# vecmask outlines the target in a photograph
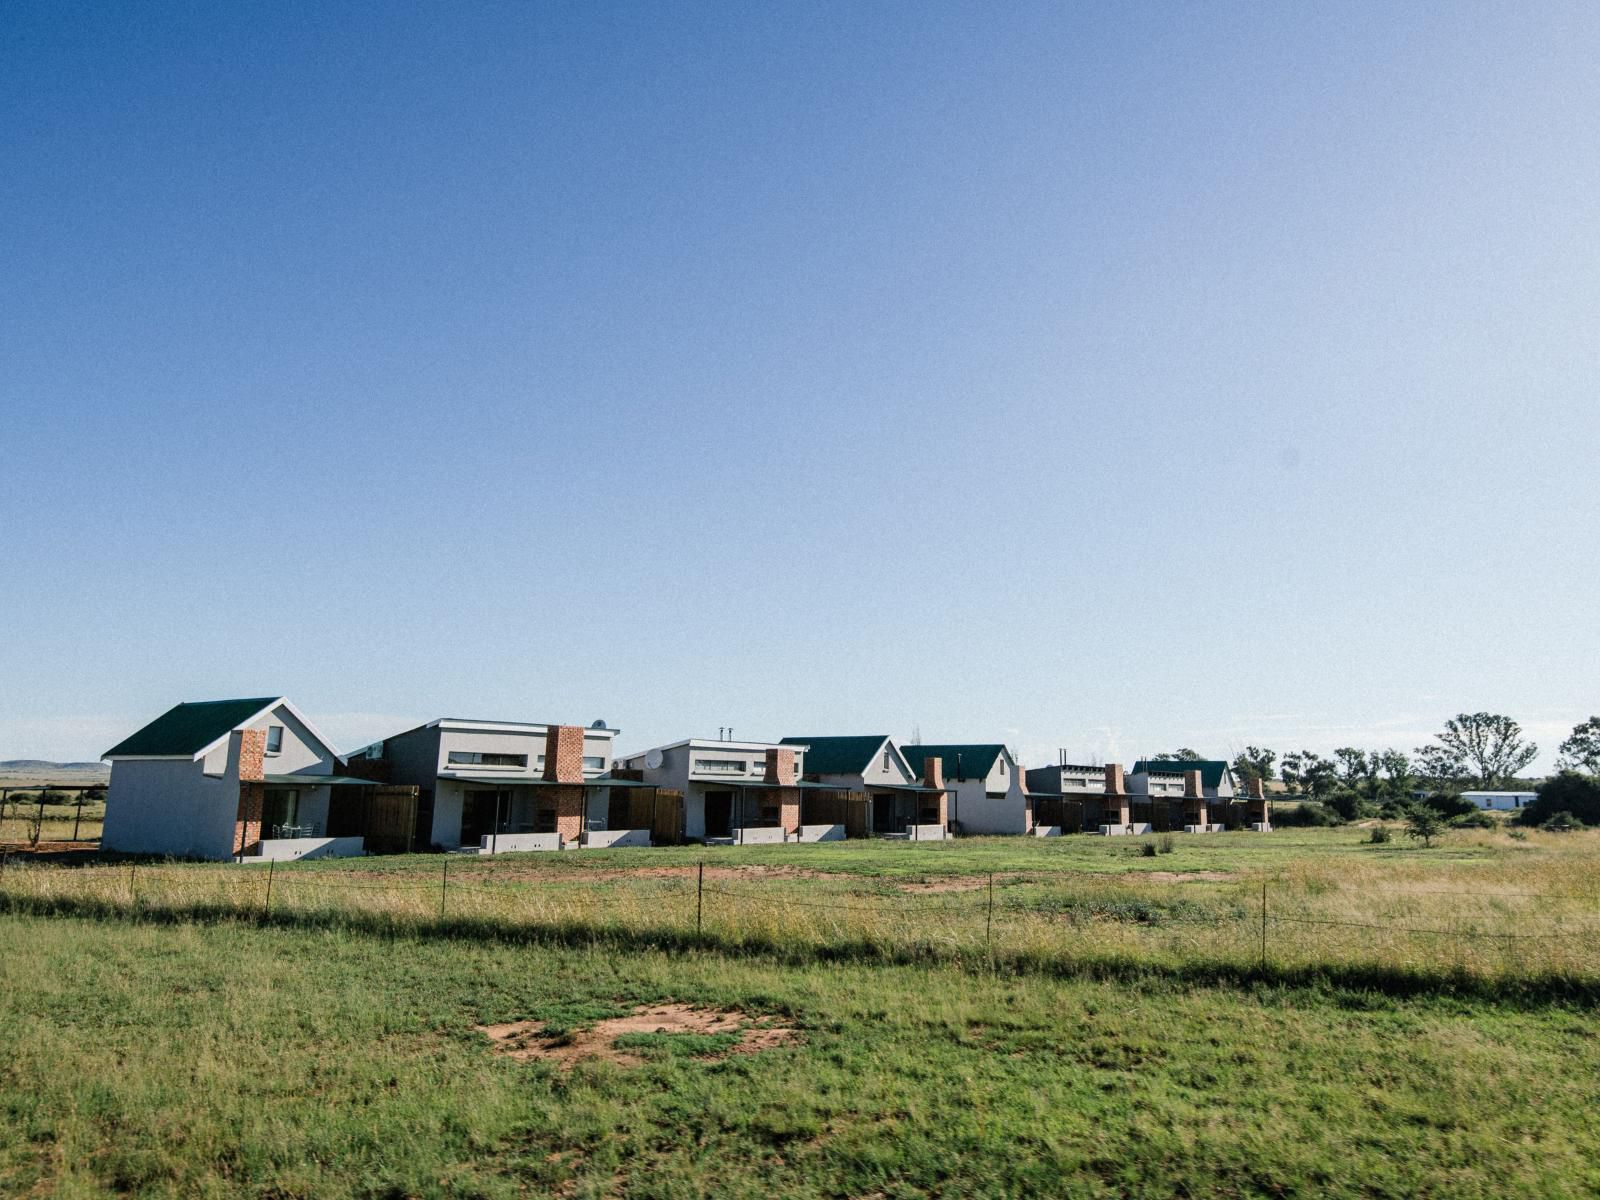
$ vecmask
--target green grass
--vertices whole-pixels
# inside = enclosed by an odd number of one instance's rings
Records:
[[[969,972],[941,966],[785,965],[702,952],[672,953],[369,935],[346,929],[309,930],[38,918],[2,915],[0,1106],[0,1192],[7,1194],[274,1197],[635,1196],[639,1197],[1192,1196],[1584,1196],[1600,1189],[1595,1090],[1600,1054],[1591,1011],[1559,1005],[1490,1003],[1441,994],[1407,999],[1328,987],[1195,987],[1159,974],[1117,981]],[[801,1044],[714,1060],[659,1048],[638,1068],[586,1062],[569,1072],[495,1056],[473,1025],[529,1018],[595,1021],[632,1005],[671,1000],[777,1016],[801,1030]]]
[[[719,1197],[1130,1196],[1586,1196],[1600,1191],[1600,1041],[1592,1015],[1600,984],[1600,834],[1450,833],[1436,849],[1371,844],[1361,829],[1175,837],[1174,853],[1148,859],[1122,839],[977,839],[946,843],[594,852],[450,860],[429,856],[258,867],[11,859],[0,881],[0,1195],[281,1197],[715,1196]],[[643,1064],[516,1062],[493,1052],[474,1026],[534,1019],[558,1039],[647,1003],[735,1008],[798,1029],[799,1044],[719,1057],[726,1035],[628,1034],[622,1042]],[[1261,959],[1260,894],[1271,893],[1268,956]]]

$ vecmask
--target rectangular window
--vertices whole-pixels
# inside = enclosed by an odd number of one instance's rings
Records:
[[[282,752],[283,726],[270,725],[266,734],[265,753],[275,755]]]
[[[702,773],[726,775],[741,775],[747,773],[747,763],[743,760],[727,759],[697,758],[693,760],[694,772]]]
[[[587,771],[603,771],[605,768],[605,760],[603,756],[584,756],[582,760],[583,769]]]
[[[452,766],[469,766],[527,768],[528,756],[516,754],[472,751],[449,751],[447,758],[448,764]]]
[[[883,757],[883,771],[887,773],[892,771],[892,753],[886,750]]]

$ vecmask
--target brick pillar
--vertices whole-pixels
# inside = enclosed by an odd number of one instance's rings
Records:
[[[547,782],[572,783],[582,783],[584,779],[583,770],[583,728],[576,726],[550,726],[547,730],[543,777]]]
[[[770,747],[765,750],[765,765],[764,782],[778,787],[792,787],[798,780],[796,753],[793,749],[781,747]]]
[[[787,834],[796,834],[800,827],[801,792],[798,788],[786,787],[775,792],[779,809],[779,824]]]
[[[1102,804],[1102,823],[1109,826],[1126,825],[1130,823],[1130,801],[1124,785],[1124,770],[1121,764],[1111,763],[1104,768],[1105,788]]]
[[[563,786],[549,789],[554,794],[555,821],[556,831],[564,843],[578,842],[584,828],[586,792],[582,786]]]
[[[1196,768],[1184,771],[1185,790],[1184,801],[1185,825],[1205,826],[1209,823],[1208,809],[1202,786],[1202,772]]]
[[[943,828],[949,828],[949,795],[945,788],[942,758],[938,755],[931,754],[924,757],[921,786],[932,789],[938,789],[933,793],[919,793],[917,803],[919,818],[918,823],[928,823],[920,820],[924,802],[935,804],[937,815],[934,823]]]
[[[238,768],[239,792],[233,845],[236,855],[253,855],[259,853],[262,836],[262,822],[264,807],[264,756],[266,737],[265,730],[239,730]]]
[[[1264,781],[1259,778],[1252,778],[1247,783],[1247,821],[1251,823],[1270,824],[1269,810],[1264,788]]]

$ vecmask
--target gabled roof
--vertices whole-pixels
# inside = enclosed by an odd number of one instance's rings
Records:
[[[1183,774],[1191,770],[1200,770],[1202,775],[1202,786],[1214,788],[1220,785],[1224,773],[1230,769],[1230,764],[1221,760],[1139,760],[1134,765],[1132,773],[1156,773]]]
[[[281,701],[283,697],[259,697],[255,698],[180,703],[106,752],[101,757],[192,757],[207,749],[235,729]]]
[[[945,745],[907,745],[900,749],[915,775],[921,776],[926,758],[932,754],[942,759],[944,777],[947,782],[962,778],[982,778],[987,776],[1005,750],[1004,744],[949,744]],[[957,771],[958,756],[960,760],[960,775]]]
[[[839,775],[862,775],[873,762],[883,746],[889,739],[887,735],[863,735],[859,736],[784,737],[780,744],[807,748],[804,760],[806,774]]]

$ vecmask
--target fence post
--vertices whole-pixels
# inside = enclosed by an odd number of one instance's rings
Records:
[[[697,938],[701,936],[702,928],[703,902],[704,863],[702,859],[698,868],[697,891],[696,922],[696,930]]]
[[[445,916],[448,879],[448,856],[443,860],[442,869],[441,890],[439,910],[439,921],[443,920]]]
[[[1267,930],[1268,914],[1267,881],[1263,878],[1262,887],[1260,937],[1260,966],[1264,971],[1267,961]]]
[[[269,860],[269,870],[266,889],[264,905],[264,915],[270,915],[270,906],[275,860]]]
[[[991,871],[988,877],[988,893],[985,942],[986,950],[990,949],[992,934],[992,923],[994,899],[993,883],[995,874]]]
[[[129,889],[130,905],[136,905],[137,901],[136,884],[136,875],[137,863],[130,863],[130,878]]]

